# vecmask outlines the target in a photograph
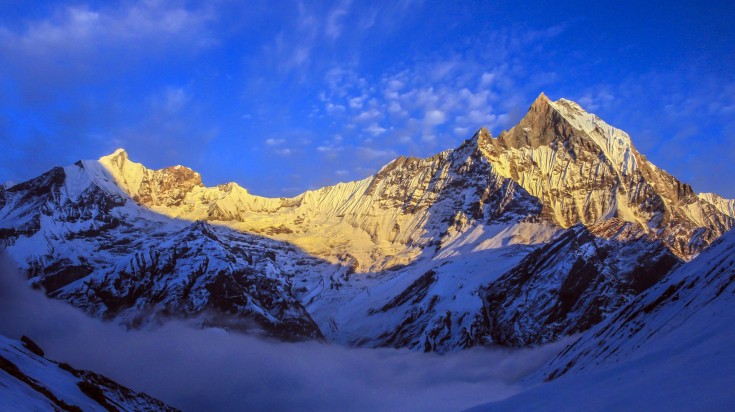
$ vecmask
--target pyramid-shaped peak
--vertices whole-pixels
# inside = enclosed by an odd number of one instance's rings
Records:
[[[550,100],[544,92],[542,91],[537,97],[535,100],[535,102],[545,101],[546,102],[550,102]]]
[[[541,92],[534,101],[531,106],[531,111],[538,111],[538,109],[542,109],[546,107],[550,104],[551,104],[551,100],[542,92]]]

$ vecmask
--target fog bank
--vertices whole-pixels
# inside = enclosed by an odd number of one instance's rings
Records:
[[[68,304],[46,298],[41,292],[32,290],[14,269],[14,265],[6,256],[0,256],[0,333],[12,338],[27,335],[39,343],[49,358],[99,372],[135,390],[145,392],[185,411],[265,410],[336,411],[355,411],[458,410],[511,396],[522,389],[517,380],[543,365],[564,346],[559,343],[535,349],[514,350],[499,348],[470,350],[444,356],[389,349],[356,349],[315,342],[297,343],[275,342],[215,329],[195,329],[182,322],[170,322],[154,330],[128,331],[113,324],[90,318]]]

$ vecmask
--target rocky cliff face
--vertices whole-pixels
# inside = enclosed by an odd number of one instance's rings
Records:
[[[459,147],[425,159],[399,157],[367,179],[318,189],[289,199],[257,197],[234,183],[205,188],[198,173],[181,166],[154,171],[130,160],[122,149],[100,159],[54,169],[35,179],[0,191],[0,238],[35,284],[97,316],[119,319],[130,325],[142,325],[167,316],[206,318],[203,323],[257,331],[292,339],[324,337],[349,345],[390,346],[442,351],[492,342],[513,345],[540,343],[589,328],[654,283],[680,259],[689,260],[733,225],[732,202],[714,195],[699,195],[637,153],[628,135],[566,100],[552,102],[541,94],[518,125],[494,138],[483,128]]]

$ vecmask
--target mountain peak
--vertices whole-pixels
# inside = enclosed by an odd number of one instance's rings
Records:
[[[540,112],[544,110],[552,103],[550,99],[542,92],[541,92],[534,101],[529,109],[529,112]]]
[[[541,92],[537,97],[534,102],[534,103],[541,102],[547,102],[547,103],[551,101],[545,94],[544,92]]]
[[[492,136],[490,132],[487,128],[483,127],[481,127],[481,128],[477,130],[470,140],[470,141],[476,143],[474,144],[478,144],[484,141],[492,140]]]
[[[128,155],[127,151],[123,148],[117,148],[114,152],[109,155],[103,157],[121,157],[127,159],[129,158]]]

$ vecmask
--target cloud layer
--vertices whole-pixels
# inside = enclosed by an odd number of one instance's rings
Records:
[[[30,336],[42,346],[50,358],[100,372],[132,388],[146,392],[184,410],[206,410],[210,411],[249,410],[353,411],[457,410],[508,397],[521,390],[519,379],[548,361],[563,345],[558,344],[531,350],[480,349],[442,356],[387,349],[352,349],[314,342],[291,344],[259,340],[248,336],[216,330],[196,330],[182,323],[172,322],[152,330],[129,331],[87,317],[65,303],[50,300],[25,285],[7,258],[0,256],[0,333],[16,338],[23,334]]]

